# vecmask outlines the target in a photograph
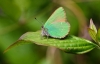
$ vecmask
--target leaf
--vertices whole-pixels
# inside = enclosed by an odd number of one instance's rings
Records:
[[[96,39],[97,39],[97,43],[98,41],[100,45],[100,27],[97,32]]]
[[[92,19],[90,19],[90,24],[89,28],[93,30],[94,30],[95,33],[97,33],[97,30],[95,25],[94,24]]]
[[[96,38],[97,30],[94,24],[92,19],[90,19],[90,25],[88,29],[88,31],[92,39],[96,42]]]
[[[50,38],[46,39],[48,38],[43,38],[41,39],[40,31],[36,31],[38,32],[28,32],[21,36],[18,41],[17,41],[8,47],[4,52],[5,52],[12,48],[21,44],[30,43],[34,43],[39,45],[48,46],[52,46],[60,49],[68,53],[81,54],[88,52],[95,48],[97,46],[95,44],[87,40],[73,36],[69,35],[64,39],[58,39]]]
[[[89,28],[88,29],[89,35],[90,35],[92,39],[96,42],[96,33],[94,32],[95,31]]]

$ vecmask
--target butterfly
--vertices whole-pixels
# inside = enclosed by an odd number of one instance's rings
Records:
[[[59,7],[59,8],[55,10],[55,11],[50,17],[47,21],[42,27],[42,33],[41,31],[42,36],[45,36],[50,37],[48,36],[55,38],[62,38],[66,37],[69,33],[70,29],[70,25],[67,21],[66,16],[66,14],[63,8],[64,7]]]

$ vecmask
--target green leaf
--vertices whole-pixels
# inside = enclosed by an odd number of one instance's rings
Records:
[[[97,30],[95,25],[94,24],[92,19],[90,19],[90,24],[89,28],[93,30],[94,30],[95,33],[97,33]]]
[[[40,31],[36,31],[38,32],[28,32],[21,36],[18,41],[17,41],[7,48],[4,52],[5,52],[12,48],[21,44],[30,43],[34,43],[39,45],[48,46],[52,46],[60,49],[68,53],[81,54],[88,52],[95,48],[97,46],[95,44],[87,40],[73,36],[69,35],[64,39],[60,39],[48,38],[41,38]]]
[[[95,31],[89,28],[88,29],[89,35],[90,35],[92,39],[96,42],[97,40],[96,39],[96,35]]]
[[[97,32],[96,39],[97,39],[97,43],[98,41],[100,45],[100,27]]]
[[[92,39],[96,42],[96,38],[97,30],[94,24],[92,19],[90,19],[90,25],[88,29],[88,31]]]

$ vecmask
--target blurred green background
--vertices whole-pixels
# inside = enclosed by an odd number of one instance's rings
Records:
[[[39,24],[37,20],[34,19],[35,17],[40,21],[44,23],[46,22],[46,21],[53,12],[56,9],[61,6],[65,9],[68,22],[71,24],[71,29],[70,34],[71,34],[84,38],[91,40],[90,36],[88,34],[87,30],[89,23],[90,18],[92,18],[97,28],[99,27],[100,23],[100,0],[0,0],[0,64],[100,64],[100,50],[96,49],[95,49],[88,53],[80,55],[70,54],[66,53],[55,48],[50,47],[40,46],[35,44],[31,44],[19,46],[15,47],[4,54],[3,53],[3,52],[6,48],[17,40],[23,34],[30,31],[33,32],[41,29],[41,24]]]

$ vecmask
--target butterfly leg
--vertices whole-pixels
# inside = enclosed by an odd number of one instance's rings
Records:
[[[44,35],[45,36],[42,31],[40,37],[41,40],[44,39]]]
[[[47,38],[48,39],[50,35],[49,34],[47,31],[48,31],[47,27],[45,30],[45,34]]]
[[[48,39],[50,35],[49,36],[48,29],[43,27],[42,26],[42,30],[41,34],[42,36],[46,36],[47,38]]]

